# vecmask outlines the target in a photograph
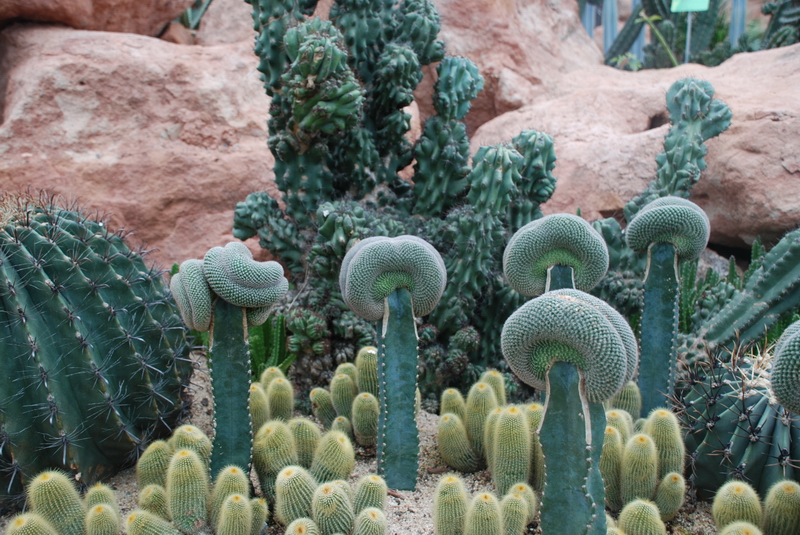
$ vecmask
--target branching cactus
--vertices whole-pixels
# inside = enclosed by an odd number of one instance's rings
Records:
[[[604,412],[599,419],[591,412],[594,405],[602,412],[602,402],[610,398],[623,386],[629,367],[629,349],[623,341],[624,319],[610,307],[578,290],[562,290],[547,293],[526,303],[507,320],[502,333],[503,353],[511,368],[523,382],[548,393],[545,411],[539,432],[545,463],[545,486],[542,499],[541,522],[543,531],[598,534],[605,533],[604,492],[598,466],[605,426]],[[618,321],[612,322],[608,317],[618,315]]]
[[[419,444],[414,411],[417,373],[417,340],[415,318],[427,315],[436,305],[443,292],[446,280],[446,272],[440,255],[429,243],[412,236],[402,236],[394,239],[378,237],[365,239],[354,246],[344,258],[339,279],[340,286],[345,303],[358,315],[370,321],[380,321],[378,351],[378,373],[380,412],[377,443],[378,468],[391,488],[414,490],[416,484]]]
[[[642,398],[642,410],[646,414],[665,403],[665,398],[672,394],[677,374],[677,349],[679,293],[680,287],[678,262],[696,259],[704,249],[709,239],[710,227],[708,218],[702,209],[690,201],[679,197],[668,196],[656,199],[641,209],[630,222],[626,230],[627,243],[634,251],[647,251],[647,268],[644,285],[644,306],[641,321],[641,365],[638,382]]]
[[[132,465],[151,440],[169,432],[184,410],[182,395],[192,370],[186,333],[159,270],[146,266],[143,255],[127,246],[124,232],[112,232],[104,221],[58,205],[62,200],[42,196],[0,196],[0,343],[0,367],[5,378],[0,383],[0,508],[21,497],[28,480],[45,469],[57,468],[68,472],[86,486],[109,476],[125,465]]]
[[[251,465],[252,434],[249,404],[250,366],[247,329],[248,324],[258,325],[266,321],[270,306],[287,291],[288,281],[283,275],[283,268],[276,262],[255,262],[245,244],[232,242],[224,247],[215,247],[208,251],[203,261],[189,260],[183,263],[179,272],[173,277],[170,285],[186,324],[199,331],[211,330],[208,358],[214,396],[214,416],[215,436],[210,468],[213,477],[226,465],[234,464],[248,470]]]

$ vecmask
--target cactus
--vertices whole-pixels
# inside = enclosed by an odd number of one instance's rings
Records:
[[[309,518],[300,518],[291,523],[287,528],[284,535],[321,535],[321,531],[315,522]]]
[[[500,505],[497,499],[493,494],[487,492],[483,492],[474,496],[470,502],[466,512],[464,524],[464,535],[502,535],[503,531],[503,526]]]
[[[53,526],[39,515],[31,513],[17,515],[10,520],[7,525],[7,535],[60,535]]]
[[[376,445],[377,431],[377,426],[380,410],[378,400],[371,394],[365,392],[360,394],[354,399],[352,407],[352,414],[353,418],[352,422],[355,439],[359,445],[367,447]]]
[[[98,483],[88,489],[84,497],[84,502],[87,507],[91,507],[95,505],[104,504],[111,506],[114,510],[118,512],[118,506],[115,491],[110,487],[104,484]]]
[[[530,479],[531,465],[531,434],[528,421],[524,412],[514,405],[502,410],[495,423],[494,440],[494,445],[492,449],[492,460],[488,463],[491,468],[498,494],[505,495],[513,485],[519,482],[526,482]],[[518,454],[523,451],[523,455]]]
[[[218,535],[248,535],[252,532],[253,514],[250,500],[244,495],[240,494],[230,494],[222,504],[215,533]]]
[[[334,419],[331,425],[330,430],[334,431],[338,431],[346,435],[349,439],[353,439],[353,434],[352,423],[347,417],[343,416],[339,416]]]
[[[315,417],[319,419],[325,428],[329,428],[337,415],[333,404],[332,397],[329,391],[319,387],[312,389],[309,395],[311,403],[312,411]]]
[[[441,395],[439,414],[443,415],[447,413],[451,413],[457,416],[463,421],[465,420],[466,406],[464,398],[460,391],[454,388],[444,389]]]
[[[623,503],[628,503],[636,499],[650,500],[655,493],[658,482],[658,453],[654,442],[651,437],[645,434],[636,434],[626,443],[623,454],[620,482],[621,482],[621,495]]]
[[[763,528],[765,535],[789,535],[800,531],[800,486],[797,482],[787,480],[778,482],[771,487],[764,501],[764,507]]]
[[[800,362],[800,338],[797,334],[800,330],[800,320],[789,326],[778,341],[774,351],[773,369],[771,376],[772,387],[778,402],[788,410],[794,413],[800,413],[800,382],[798,374],[798,362]]]
[[[497,408],[497,397],[494,393],[494,390],[486,383],[478,382],[471,387],[468,393],[465,408],[465,425],[468,438],[473,451],[478,459],[485,459],[485,452],[484,435],[485,423],[489,414]]]
[[[442,477],[437,484],[434,496],[433,515],[434,531],[435,535],[463,535],[469,498],[462,479],[455,474],[449,474]]]
[[[657,506],[661,515],[661,519],[665,522],[672,520],[684,503],[686,491],[686,484],[682,475],[678,473],[673,472],[665,475],[660,481],[653,500]]]
[[[112,233],[105,221],[92,219],[54,197],[4,194],[0,200],[0,264],[0,298],[4,330],[0,340],[0,356],[5,376],[18,379],[0,384],[2,443],[0,463],[0,506],[9,505],[20,498],[29,480],[45,469],[60,469],[80,478],[87,486],[134,462],[148,442],[171,431],[184,408],[182,395],[192,370],[186,333],[159,271],[146,266],[143,255],[128,248],[122,232]]]
[[[748,522],[740,521],[729,524],[718,533],[721,535],[762,535],[762,531],[756,526]]]
[[[249,402],[249,407],[252,425],[252,428],[257,430],[270,419],[270,409],[269,404],[265,390],[259,382],[254,382],[250,385]]]
[[[667,535],[665,524],[661,521],[659,511],[654,503],[644,500],[634,500],[626,505],[621,512],[618,521],[618,528],[624,533],[630,535]]]
[[[208,471],[206,466],[195,452],[191,450],[185,449],[176,452],[171,459],[166,478],[166,490],[168,510],[170,517],[178,529],[186,533],[192,533],[206,524],[207,502],[209,490]]]
[[[633,381],[629,381],[611,401],[611,407],[623,410],[629,413],[633,419],[638,419],[641,413],[642,407],[642,397],[638,385]]]
[[[479,469],[481,465],[481,458],[476,455],[469,441],[466,428],[460,418],[453,414],[448,413],[442,415],[439,420],[437,435],[437,444],[438,450],[445,464],[462,472],[473,472]]]
[[[670,410],[656,408],[649,414],[642,430],[652,438],[658,454],[658,478],[662,479],[669,473],[675,472],[682,475],[684,468],[685,447],[682,437],[682,431],[677,417]]]
[[[624,503],[622,499],[621,488],[621,473],[623,457],[623,445],[620,433],[617,428],[609,425],[605,430],[604,443],[599,465],[599,468],[603,477],[604,483],[606,506],[613,511],[618,511],[623,507]]]
[[[250,501],[252,514],[251,535],[260,535],[265,527],[266,527],[269,516],[269,510],[267,502],[264,498],[252,498]]]
[[[278,419],[286,421],[291,419],[294,409],[294,390],[292,385],[287,379],[281,378],[276,378],[270,382],[266,388],[266,394],[268,402],[269,412],[270,419]]]
[[[321,438],[322,434],[316,424],[306,418],[299,417],[289,420],[287,424],[295,440],[295,442],[299,465],[305,468],[310,468],[314,454]]]
[[[258,325],[266,321],[270,306],[288,290],[288,281],[283,275],[283,268],[276,262],[255,262],[250,251],[244,244],[232,242],[223,247],[214,247],[206,253],[200,270],[196,259],[183,262],[180,272],[172,278],[170,285],[184,320],[200,331],[208,330],[204,317],[209,316],[213,328],[208,353],[210,374],[214,391],[214,414],[215,438],[210,461],[212,478],[225,466],[233,464],[249,469],[251,461],[252,437],[249,404],[249,392],[242,389],[241,384],[249,385],[251,372],[248,346],[247,324]],[[197,310],[206,310],[201,324],[197,318]],[[184,266],[198,266],[188,269]]]
[[[274,498],[274,485],[278,473],[287,466],[298,464],[298,456],[294,437],[287,424],[278,420],[265,423],[255,436],[253,450],[253,462],[263,494],[268,497]]]
[[[73,482],[68,479],[66,475],[58,471],[46,471],[36,476],[30,483],[27,490],[28,503],[32,511],[39,515],[51,524],[57,533],[65,535],[83,535],[85,527],[84,528],[85,507]]]
[[[141,510],[136,510],[127,516],[125,524],[125,529],[128,535],[182,535],[182,533],[166,520],[149,512]]]
[[[338,533],[349,533],[353,527],[354,517],[352,504],[346,490],[333,483],[325,483],[316,488],[312,497],[311,507],[313,520],[319,526],[321,535],[334,535]]]
[[[518,494],[511,493],[504,496],[500,502],[500,506],[504,535],[522,535],[526,529],[529,510],[529,507],[524,498]]]
[[[138,504],[139,508],[164,519],[169,519],[169,513],[168,509],[166,491],[164,487],[156,484],[152,484],[140,489],[138,500]]]
[[[435,307],[445,286],[446,274],[441,257],[430,244],[411,235],[397,238],[369,238],[360,242],[349,250],[343,261],[339,280],[344,302],[358,315],[370,321],[384,320],[379,336],[378,375],[381,410],[378,426],[378,468],[392,488],[411,489],[415,488],[417,459],[419,449],[412,401],[416,390],[417,347],[414,317],[426,316]]]
[[[112,506],[108,504],[102,503],[90,507],[85,518],[85,531],[86,535],[118,535],[121,529],[121,524],[119,514],[116,508],[116,503]]]
[[[188,449],[194,451],[203,463],[207,466],[210,460],[212,445],[211,441],[206,434],[197,427],[189,424],[184,424],[174,430],[172,436],[167,440],[170,448],[170,460],[175,452],[182,449]]]
[[[348,374],[338,374],[333,377],[330,384],[330,390],[333,406],[338,416],[343,416],[349,419],[353,419],[351,413],[353,401],[358,392],[356,383]]]
[[[356,516],[354,523],[353,535],[385,535],[387,527],[387,520],[382,510],[375,508],[367,508]]]
[[[738,521],[745,521],[755,525],[761,525],[763,513],[761,502],[757,493],[751,486],[742,481],[730,481],[721,487],[715,496],[712,505],[712,515],[717,528],[721,529],[731,523]]]
[[[388,489],[385,481],[381,477],[374,474],[370,474],[364,476],[358,480],[354,494],[354,498],[353,502],[354,512],[357,515],[367,508],[376,508],[382,511],[385,509]]]
[[[310,468],[311,475],[319,482],[327,482],[340,479],[346,479],[353,470],[355,463],[355,453],[351,442],[342,432],[330,430],[321,437]]]
[[[316,480],[303,468],[299,466],[290,466],[283,469],[277,476],[275,484],[275,517],[280,523],[287,525],[299,518],[311,516],[312,497],[317,486]]]
[[[642,410],[646,413],[664,404],[664,398],[673,392],[677,373],[677,335],[678,325],[679,281],[678,262],[696,259],[706,246],[710,233],[710,224],[705,212],[695,204],[681,197],[667,196],[654,200],[643,207],[631,220],[626,231],[627,244],[635,251],[646,251],[648,266],[644,290],[644,307],[641,320],[641,364],[638,386],[642,395]]]
[[[247,475],[238,466],[232,465],[225,468],[219,472],[213,484],[209,499],[209,518],[211,525],[217,526],[225,500],[230,496],[235,495],[248,495],[250,483]]]
[[[357,384],[359,392],[366,392],[371,394],[377,398],[378,394],[378,377],[377,372],[378,352],[377,348],[371,346],[367,346],[360,349],[356,355],[355,364],[357,371],[358,380]]]
[[[497,401],[497,405],[501,407],[506,405],[506,395],[505,380],[502,374],[498,370],[490,369],[484,372],[481,376],[479,382],[483,382],[489,385],[494,393]]]

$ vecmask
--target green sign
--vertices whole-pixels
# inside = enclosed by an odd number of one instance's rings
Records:
[[[670,11],[673,12],[685,12],[708,11],[710,0],[672,0]]]

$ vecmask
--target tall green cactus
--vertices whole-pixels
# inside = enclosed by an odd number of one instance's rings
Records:
[[[112,475],[116,470],[133,463],[150,440],[171,430],[184,409],[182,395],[192,370],[186,333],[159,271],[146,266],[142,255],[130,249],[122,232],[111,232],[106,221],[94,219],[76,210],[58,205],[64,201],[42,195],[38,197],[4,195],[0,205],[0,365],[7,379],[0,383],[0,507],[20,497],[29,479],[44,469],[57,468],[68,472],[87,485]]]
[[[447,275],[440,255],[429,243],[412,236],[402,236],[394,239],[378,237],[365,239],[354,246],[344,258],[339,280],[344,301],[358,315],[370,321],[383,321],[379,329],[378,376],[380,411],[377,442],[378,468],[391,488],[414,490],[416,482],[419,445],[414,411],[417,373],[417,338],[414,318],[426,315],[436,306],[444,289]]]
[[[211,473],[213,478],[225,466],[233,464],[248,470],[251,464],[252,436],[248,389],[251,377],[247,330],[247,324],[258,325],[266,321],[271,305],[287,291],[288,281],[283,275],[283,268],[276,262],[255,262],[248,248],[240,243],[233,242],[223,247],[215,247],[208,251],[203,260],[188,260],[181,265],[181,270],[173,277],[170,285],[185,323],[199,331],[212,329],[208,354],[210,373],[214,390],[214,424],[216,432],[211,455]]]

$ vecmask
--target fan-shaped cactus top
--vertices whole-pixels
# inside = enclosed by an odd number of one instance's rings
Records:
[[[179,272],[173,276],[170,282],[170,288],[179,310],[187,326],[198,331],[203,332],[209,329],[212,312],[212,295],[203,273],[203,261],[196,259],[190,259],[181,264]]]
[[[555,265],[571,266],[573,270],[576,288],[587,291],[594,287],[606,273],[609,263],[609,256],[606,244],[601,235],[588,223],[578,216],[567,214],[553,214],[533,221],[524,226],[513,235],[504,251],[503,268],[510,285],[519,293],[528,296],[540,295],[545,291],[548,268]]]
[[[585,298],[581,298],[582,292],[576,291],[572,294],[547,293],[527,302],[510,316],[504,325],[501,336],[502,352],[512,370],[526,384],[542,390],[546,390],[546,376],[552,362],[563,361],[572,363],[584,372],[587,397],[590,402],[601,402],[608,399],[621,389],[628,374],[628,353],[619,333],[609,319]]]
[[[627,359],[627,366],[624,384],[632,380],[638,367],[639,359],[638,345],[637,340],[629,324],[623,316],[615,309],[602,300],[579,290],[567,289],[562,289],[552,292],[553,295],[560,295],[567,296],[582,300],[588,304],[592,305],[595,309],[608,319],[619,335],[624,346]]]
[[[629,247],[637,251],[646,250],[651,243],[672,243],[680,260],[688,260],[697,258],[706,246],[710,232],[710,225],[708,217],[702,209],[694,203],[686,199],[672,196],[667,196],[656,199],[644,206],[630,222],[626,230],[626,237]]]
[[[800,414],[800,320],[789,326],[779,340],[775,348],[772,375],[772,386],[775,396],[780,404],[789,411]]]
[[[271,305],[287,292],[289,282],[283,275],[283,267],[275,261],[259,262],[254,260],[250,251],[245,245],[239,242],[232,242],[223,247],[214,247],[207,252],[203,261],[203,270],[209,285],[217,295],[234,305],[249,308],[258,308]]]
[[[414,236],[405,235],[394,238],[374,237],[360,241],[350,249],[343,260],[339,278],[339,282],[344,301],[353,312],[370,321],[379,321],[384,315],[384,299],[395,289],[404,287],[411,293],[414,316],[420,317],[428,314],[435,308],[444,290],[446,279],[446,269],[440,254],[427,242]]]

